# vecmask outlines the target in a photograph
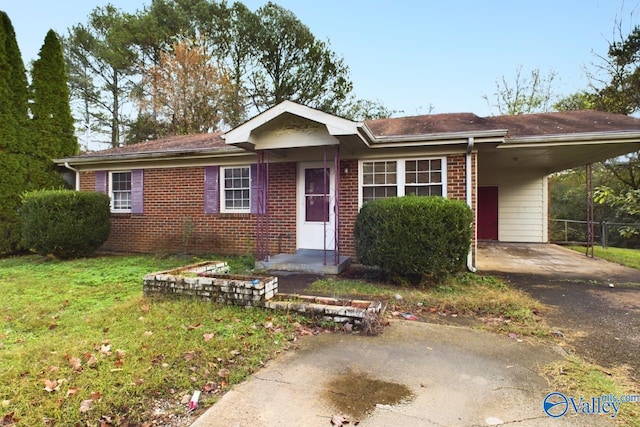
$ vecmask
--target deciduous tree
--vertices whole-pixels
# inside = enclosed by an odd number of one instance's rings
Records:
[[[496,90],[495,94],[483,96],[490,108],[496,109],[500,115],[506,115],[525,114],[551,111],[554,97],[552,85],[557,75],[555,71],[549,71],[546,76],[542,74],[539,69],[533,69],[528,76],[523,73],[521,65],[516,71],[515,80],[510,83],[504,75],[495,82]]]
[[[250,32],[253,62],[248,81],[248,92],[253,105],[258,111],[262,111],[285,100],[289,100],[332,113],[337,112],[346,100],[353,86],[349,78],[349,71],[343,60],[332,51],[327,43],[316,39],[308,27],[301,22],[292,12],[269,1],[256,12],[257,19],[251,21],[254,25]]]
[[[146,70],[143,77],[143,86],[149,86],[149,96],[141,99],[142,106],[149,108],[158,113],[157,120],[166,124],[172,134],[202,133],[215,130],[220,122],[224,120],[224,101],[230,91],[230,81],[225,71],[219,67],[214,66],[214,61],[203,42],[190,40],[185,38],[173,44],[171,51],[161,52],[158,65],[153,66]]]

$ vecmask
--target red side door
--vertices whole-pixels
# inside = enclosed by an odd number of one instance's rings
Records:
[[[485,240],[498,240],[498,186],[489,186],[487,187],[478,187],[478,239]]]

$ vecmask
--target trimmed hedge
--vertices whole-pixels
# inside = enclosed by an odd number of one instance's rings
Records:
[[[434,196],[426,197],[409,196],[405,197],[382,199],[365,203],[358,214],[354,228],[356,253],[359,261],[365,265],[380,267],[383,271],[391,275],[415,279],[426,276],[436,279],[458,271],[464,267],[472,237],[472,211],[464,202]]]
[[[90,255],[104,243],[109,236],[110,228],[110,216],[109,197],[101,193],[85,192],[79,192],[67,190],[43,190],[24,193],[20,214],[22,237],[22,246],[44,256],[51,254],[60,258],[76,258]]]

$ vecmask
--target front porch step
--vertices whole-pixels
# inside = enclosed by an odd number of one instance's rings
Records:
[[[351,261],[350,257],[344,256],[340,256],[338,265],[334,265],[334,251],[326,251],[326,265],[325,262],[325,252],[322,250],[300,249],[294,254],[279,254],[270,257],[269,261],[256,261],[254,268],[275,271],[301,272],[319,274],[338,274],[344,270],[350,265]]]

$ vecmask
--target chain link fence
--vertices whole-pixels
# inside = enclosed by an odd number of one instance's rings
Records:
[[[624,228],[640,228],[640,223],[621,223],[603,221],[594,223],[594,243],[605,248],[609,246],[630,247],[636,247],[639,240],[637,235],[630,238],[626,238],[620,235],[620,230]],[[561,244],[584,244],[587,240],[587,221],[563,219],[550,219],[549,234],[551,242]]]

